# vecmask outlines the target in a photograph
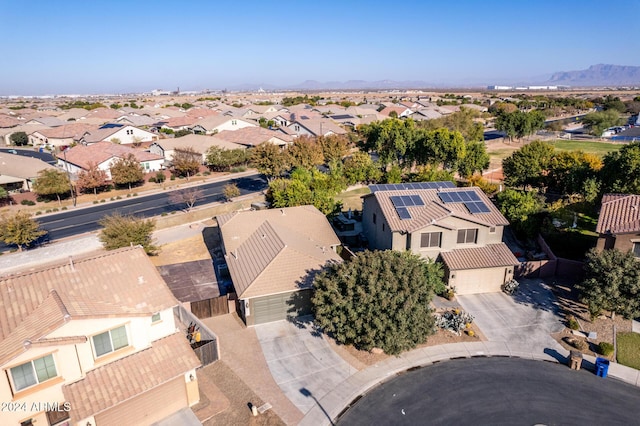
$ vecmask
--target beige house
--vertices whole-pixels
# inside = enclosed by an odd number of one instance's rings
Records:
[[[28,135],[29,143],[34,146],[41,146],[56,147],[69,146],[80,141],[88,132],[97,130],[97,126],[88,125],[88,124],[75,123],[71,124],[67,124],[52,128],[37,130]]]
[[[328,263],[342,261],[335,249],[340,243],[325,216],[313,206],[301,206],[280,209],[234,212],[217,217],[222,244],[223,252],[239,303],[239,313],[248,326],[286,319],[289,316],[296,316],[310,313],[310,300],[313,277]]]
[[[611,249],[617,249],[623,252],[632,251],[635,256],[640,258],[640,195],[632,194],[605,194],[602,199],[600,212],[596,229],[599,234],[596,246],[598,250]]]
[[[478,187],[457,188],[450,182],[425,182],[421,183],[370,185],[371,193],[363,197],[363,232],[371,249],[409,250],[423,257],[443,261],[445,269],[445,278],[449,287],[455,287],[457,294],[469,294],[500,291],[502,284],[513,278],[514,267],[519,262],[502,241],[503,228],[509,223]]]
[[[206,164],[207,151],[213,146],[228,150],[239,149],[244,149],[247,147],[220,138],[219,135],[213,136],[209,136],[194,134],[190,134],[185,136],[177,138],[169,138],[157,140],[150,145],[148,152],[161,156],[165,159],[165,164],[171,162],[175,151],[180,149],[191,148],[196,152],[202,154],[202,164]]]
[[[0,186],[7,191],[30,191],[35,180],[41,170],[56,168],[38,159],[4,152],[0,152]]]
[[[0,400],[18,408],[1,414],[3,425],[149,425],[196,404],[199,399],[196,369],[200,364],[184,334],[177,329],[173,309],[178,303],[141,247],[135,246],[103,253],[0,278],[0,383]]]
[[[212,115],[196,121],[191,129],[194,133],[211,135],[228,130],[233,131],[247,127],[256,127],[257,123],[250,122],[240,118],[219,115],[215,116]]]
[[[245,127],[245,128],[233,131],[223,131],[217,134],[216,137],[223,140],[248,147],[254,147],[263,143],[271,143],[283,147],[291,144],[294,138],[288,134],[260,127]]]

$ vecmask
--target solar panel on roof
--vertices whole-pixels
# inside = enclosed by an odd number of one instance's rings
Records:
[[[439,192],[438,195],[442,202],[445,203],[450,203],[452,202],[451,198],[450,193],[446,192]]]
[[[450,194],[452,202],[462,202],[462,200],[459,194],[460,193],[454,192],[450,192]]]
[[[390,197],[389,197],[394,207],[401,207],[405,206],[405,203],[402,196],[392,196]]]
[[[414,205],[417,206],[424,206],[424,203],[420,197],[421,196],[415,195],[411,195],[410,197],[412,200]]]
[[[458,194],[463,202],[470,201],[472,201],[471,200],[470,196],[469,196],[467,191],[460,191]]]
[[[477,193],[473,191],[467,191],[467,193],[472,201],[481,201],[481,200]]]
[[[396,210],[401,220],[411,219],[411,216],[408,210],[404,207],[397,207]]]
[[[484,202],[480,201],[472,201],[470,202],[466,202],[464,203],[466,208],[473,214],[482,213],[490,213],[491,210],[489,208]]]
[[[470,211],[469,212],[473,214],[480,213],[480,211],[478,207],[475,202],[467,202],[469,203],[465,203],[466,208]]]
[[[392,190],[423,189],[428,189],[451,188],[456,188],[455,184],[450,181],[437,181],[433,182],[413,182],[401,184],[375,184],[369,185],[369,189],[370,189],[372,193],[379,191]]]

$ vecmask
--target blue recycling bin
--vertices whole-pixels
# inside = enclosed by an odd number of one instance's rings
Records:
[[[607,359],[598,357],[596,360],[595,369],[596,367],[596,375],[600,377],[605,378],[607,377],[609,365],[610,361]]]

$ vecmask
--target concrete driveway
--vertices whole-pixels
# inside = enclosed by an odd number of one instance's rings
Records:
[[[515,294],[511,296],[501,293],[491,293],[471,295],[461,295],[456,297],[462,308],[474,316],[475,322],[489,341],[508,342],[510,346],[516,347],[528,351],[537,352],[545,348],[558,349],[562,347],[549,335],[562,330],[564,326],[558,313],[558,307],[555,297],[543,280],[537,279],[520,279],[520,286]]]
[[[308,321],[295,324],[284,320],[271,323],[258,325],[254,327],[272,376],[283,392],[304,414],[315,405],[316,401],[332,390],[357,370],[352,367],[333,351],[327,342],[318,334],[314,332]]]

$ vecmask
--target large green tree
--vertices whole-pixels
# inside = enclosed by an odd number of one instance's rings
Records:
[[[587,128],[588,128],[591,134],[600,137],[605,130],[611,127],[617,126],[623,123],[623,120],[620,116],[618,109],[609,109],[609,110],[590,113],[582,118],[582,124]]]
[[[458,160],[457,170],[461,177],[468,179],[476,172],[480,173],[489,167],[490,161],[490,157],[486,150],[486,146],[484,141],[471,141],[466,143],[464,157]]]
[[[443,273],[440,264],[425,261],[414,253],[389,251],[365,251],[342,263],[331,265],[314,279],[315,292],[312,301],[316,324],[342,344],[352,344],[360,349],[369,350],[379,347],[389,354],[395,355],[424,343],[434,330],[434,318],[430,303],[435,292],[443,290]]]
[[[292,167],[310,169],[318,165],[323,164],[324,160],[323,149],[316,139],[306,136],[302,136],[295,139],[293,143],[288,147],[286,151],[289,158],[289,163]]]
[[[514,152],[502,162],[505,179],[505,183],[510,186],[519,186],[523,187],[530,186],[541,188],[546,185],[546,177],[552,157],[554,153],[554,148],[551,144],[541,141],[533,141]]]
[[[16,245],[21,252],[25,246],[33,242],[46,233],[46,231],[40,229],[38,222],[33,219],[28,212],[18,211],[13,214],[3,214],[0,218],[0,240],[9,245]]]
[[[348,153],[349,149],[349,140],[346,136],[340,135],[330,135],[326,136],[321,136],[316,139],[321,147],[325,163],[329,163],[342,160]]]
[[[582,195],[586,198],[588,182],[592,182],[597,176],[599,171],[602,167],[602,160],[598,156],[580,151],[561,151],[554,154],[551,159],[547,179],[547,184],[550,191],[554,191],[563,194],[577,194]]]
[[[253,151],[252,162],[256,169],[266,177],[268,181],[281,176],[289,169],[289,159],[285,152],[278,146],[269,142],[265,142],[255,147]]]
[[[368,125],[364,125],[359,128],[365,139],[364,147],[366,151],[374,151],[378,154],[381,165],[385,166],[391,164],[395,164],[402,165],[405,161],[405,156],[412,152],[417,134],[417,129],[414,121],[410,119],[405,120],[395,119],[387,119],[380,122],[374,122]]]
[[[535,110],[527,112],[517,110],[512,112],[499,112],[494,123],[497,130],[505,132],[509,139],[517,138],[518,139],[528,136],[543,128],[545,120],[545,116],[541,111]]]
[[[129,154],[122,158],[119,158],[111,165],[110,170],[112,181],[117,185],[128,185],[129,191],[131,191],[132,184],[136,184],[142,182],[144,178],[144,172],[140,164],[133,154]]]
[[[634,142],[624,145],[618,152],[611,152],[606,155],[603,160],[603,166],[599,174],[605,192],[612,192],[640,194],[640,142]]]
[[[273,207],[289,207],[303,205],[313,205],[326,215],[334,214],[340,211],[341,203],[333,197],[346,187],[341,177],[334,174],[326,174],[321,172],[316,169],[311,170],[300,168],[293,171],[289,179],[282,178],[276,179],[270,182],[267,198],[271,203]]]
[[[597,316],[604,310],[610,311],[613,315],[620,314],[627,318],[634,318],[640,316],[640,264],[635,257],[632,252],[622,252],[616,249],[608,249],[601,252],[594,248],[587,253],[585,265],[585,277],[582,283],[575,286],[580,290],[581,300],[586,303],[592,316]]]
[[[19,131],[21,132],[16,132],[12,134],[11,133],[10,139],[13,144],[17,146],[23,146],[28,144],[28,137],[26,133],[27,132]]]
[[[153,241],[152,234],[155,229],[155,221],[152,219],[145,219],[132,216],[121,215],[117,212],[102,219],[98,222],[103,228],[99,234],[99,238],[106,250],[112,250],[133,245],[141,245],[148,255],[155,255],[159,250]]]
[[[500,211],[509,221],[512,227],[517,234],[528,237],[534,237],[540,229],[540,218],[538,214],[541,212],[544,206],[544,200],[537,193],[530,191],[519,191],[512,189],[507,189],[497,194],[497,203]]]
[[[55,195],[59,203],[61,202],[60,197],[61,195],[70,193],[70,181],[68,175],[63,171],[55,169],[44,169],[39,171],[36,180],[33,185],[33,191],[42,196],[53,196]]]
[[[377,182],[381,177],[382,173],[372,160],[370,155],[364,152],[356,152],[344,160],[343,172],[348,184],[364,183],[371,182]]]
[[[241,148],[228,150],[214,145],[209,148],[206,155],[206,165],[213,170],[222,171],[227,171],[232,167],[236,167],[242,165],[246,165],[251,159],[250,151]]]

